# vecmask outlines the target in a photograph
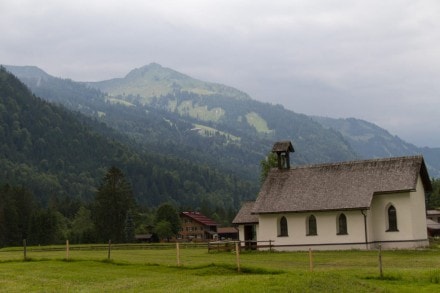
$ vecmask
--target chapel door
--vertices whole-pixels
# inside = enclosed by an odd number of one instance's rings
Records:
[[[246,249],[256,249],[255,232],[255,230],[254,225],[245,225],[244,228],[244,237],[245,245]]]

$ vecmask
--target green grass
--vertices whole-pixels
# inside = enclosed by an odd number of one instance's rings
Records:
[[[182,248],[180,252],[181,266],[177,267],[176,252],[173,248],[158,249],[116,249],[111,251],[111,259],[107,260],[107,250],[70,250],[68,261],[64,250],[41,251],[30,247],[27,252],[28,261],[23,261],[23,252],[20,248],[0,250],[0,292],[202,292],[387,292],[440,292],[440,251],[436,249],[403,251],[382,251],[384,277],[379,276],[377,251],[326,251],[313,253],[313,273],[309,269],[309,257],[307,252],[241,252],[240,257],[240,272],[237,271],[235,252],[208,252],[206,248]]]

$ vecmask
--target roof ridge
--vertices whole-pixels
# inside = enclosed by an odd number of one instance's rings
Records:
[[[372,159],[356,160],[327,163],[310,164],[297,166],[293,168],[289,169],[291,170],[309,168],[316,168],[330,166],[352,165],[354,165],[377,162],[386,162],[404,160],[419,159],[423,159],[423,155],[414,155],[410,156],[391,157],[383,158],[376,158]]]

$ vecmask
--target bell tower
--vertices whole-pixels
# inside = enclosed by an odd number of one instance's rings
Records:
[[[294,151],[294,149],[291,142],[289,141],[280,141],[275,143],[272,149],[272,153],[276,153],[277,155],[278,169],[283,170],[289,170],[290,168],[290,158],[289,154]]]

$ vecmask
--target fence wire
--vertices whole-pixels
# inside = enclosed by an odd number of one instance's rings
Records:
[[[113,244],[32,246],[26,247],[11,247],[0,249],[0,263],[14,261],[38,261],[51,260],[74,261],[101,261],[105,260],[125,264],[149,264],[171,266],[199,266],[213,264],[237,265],[278,270],[302,270],[306,271],[333,270],[350,270],[370,268],[377,271],[381,265],[383,270],[392,269],[398,269],[403,267],[420,268],[429,268],[433,269],[440,268],[440,250],[439,245],[432,245],[429,249],[407,250],[383,250],[379,258],[379,250],[313,251],[279,252],[275,249],[262,251],[240,249],[239,258],[232,243],[224,244],[224,249],[219,249],[220,243],[178,243],[165,243]]]

